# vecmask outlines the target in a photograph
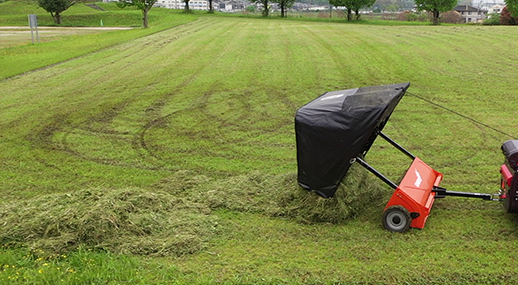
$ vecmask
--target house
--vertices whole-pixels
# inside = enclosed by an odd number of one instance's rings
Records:
[[[158,0],[155,4],[154,6],[159,7],[171,9],[184,9],[185,7],[185,3],[181,0]],[[195,10],[208,10],[208,1],[202,0],[192,0],[190,1],[189,2],[189,8]]]
[[[493,14],[495,13],[500,14],[505,6],[503,5],[496,4],[496,5],[489,7],[488,12],[488,14]]]
[[[454,11],[458,12],[465,21],[465,23],[474,22],[478,22],[483,20],[486,18],[485,11],[482,10],[478,8],[467,5],[459,5],[454,8]]]
[[[215,6],[219,11],[224,12],[231,12],[244,11],[246,7],[247,7],[254,4],[247,0],[237,0],[223,1],[219,0],[219,1],[214,0],[217,6]]]

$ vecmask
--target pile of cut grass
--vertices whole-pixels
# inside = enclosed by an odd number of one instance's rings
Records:
[[[180,171],[162,181],[149,190],[137,188],[113,190],[107,189],[89,189],[67,194],[54,194],[37,197],[30,200],[3,206],[0,215],[0,239],[3,244],[22,245],[57,253],[67,252],[81,247],[100,248],[118,253],[161,256],[189,254],[203,249],[212,236],[225,229],[213,211],[223,209],[239,212],[259,213],[274,217],[282,217],[304,223],[343,223],[372,207],[381,207],[388,191],[361,167],[353,165],[333,199],[324,199],[313,193],[309,193],[298,186],[295,174],[269,175],[256,172],[247,175],[233,176],[222,179],[215,179],[189,171]]]
[[[67,252],[81,247],[100,248],[113,252],[142,255],[181,255],[191,253],[201,249],[208,238],[218,230],[218,219],[210,214],[210,210],[205,205],[192,203],[182,197],[178,197],[162,192],[152,192],[136,188],[119,190],[99,189],[83,190],[67,194],[55,194],[42,196],[29,200],[3,206],[0,215],[1,232],[0,237],[2,244],[22,245],[57,253]]]
[[[369,208],[381,206],[391,192],[384,187],[382,183],[359,165],[353,164],[337,190],[335,197],[331,199],[323,198],[314,193],[310,193],[298,186],[296,174],[292,173],[277,175],[270,175],[257,172],[214,180],[202,175],[197,175],[191,171],[180,171],[160,182],[156,187],[175,196],[189,197],[197,203],[203,204],[212,209],[226,209],[241,212],[248,212],[261,213],[275,217],[284,217],[303,223],[319,223],[323,222],[336,224],[344,222],[360,214]]]

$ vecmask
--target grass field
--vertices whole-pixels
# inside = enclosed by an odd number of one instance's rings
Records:
[[[27,13],[37,14],[41,44],[32,44],[30,32],[25,27],[23,37],[19,34],[13,35],[12,29],[0,28],[0,59],[2,63],[0,70],[0,79],[8,78],[15,75],[51,65],[55,63],[74,58],[133,39],[154,33],[195,20],[197,15],[181,15],[179,11],[156,8],[149,16],[150,28],[146,29],[140,28],[142,24],[142,13],[134,9],[118,9],[114,3],[96,3],[106,11],[95,10],[83,4],[76,4],[63,13],[63,25],[55,28],[51,16],[33,3],[29,3],[17,1],[9,1],[1,4],[0,19],[0,26],[28,27]],[[84,29],[85,27],[100,28],[101,20],[106,30]],[[134,28],[130,31],[119,32],[121,31],[108,28]]]
[[[518,218],[504,213],[499,203],[451,197],[437,201],[425,229],[395,235],[381,228],[381,214],[391,190],[369,175],[356,197],[371,204],[355,210],[353,219],[308,221],[289,213],[276,212],[277,201],[296,184],[296,153],[293,120],[296,109],[325,91],[411,81],[409,91],[514,135],[518,126],[512,104],[518,97],[516,77],[518,35],[513,27],[445,26],[389,26],[200,16],[198,20],[121,43],[54,66],[0,81],[0,192],[4,200],[0,212],[1,238],[0,281],[34,284],[115,284],[132,282],[138,284],[336,284],[440,283],[513,284],[518,283],[514,247],[518,239]],[[487,129],[407,94],[395,111],[384,132],[445,175],[442,186],[455,191],[495,193],[499,185],[498,169],[503,159],[499,146],[510,137]],[[376,142],[366,160],[396,181],[410,164],[407,158],[382,141]],[[384,187],[386,194],[372,196],[375,187]],[[317,211],[334,212],[321,206]]]
[[[62,40],[71,36],[79,36],[100,33],[104,33],[108,31],[113,31],[131,29],[129,28],[107,27],[87,27],[73,28],[67,27],[63,28],[59,27],[40,27],[37,32],[33,29],[32,34],[30,28],[16,26],[12,27],[0,27],[0,37],[3,39],[0,42],[0,48],[10,47],[15,46],[26,45],[34,40],[34,44]]]

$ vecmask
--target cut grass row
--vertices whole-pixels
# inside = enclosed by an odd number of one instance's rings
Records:
[[[204,17],[198,21],[142,38],[44,70],[2,82],[0,86],[7,96],[0,97],[2,136],[0,182],[3,198],[21,200],[47,193],[63,193],[92,187],[113,188],[139,187],[151,191],[178,170],[189,169],[215,178],[230,177],[255,171],[267,174],[283,174],[297,171],[292,118],[296,109],[325,91],[409,81],[413,92],[510,133],[515,133],[514,109],[503,107],[516,100],[517,84],[515,80],[517,34],[508,27],[395,27]],[[515,217],[504,214],[499,205],[464,199],[449,198],[437,202],[425,230],[394,235],[382,229],[379,222],[382,207],[375,205],[353,220],[335,225],[325,224],[303,225],[293,220],[267,217],[259,214],[220,210],[216,213],[228,231],[208,242],[208,250],[178,258],[131,259],[137,265],[148,264],[174,269],[164,274],[179,283],[311,283],[318,284],[341,283],[516,283],[516,260],[513,248],[518,231]],[[498,186],[499,146],[507,137],[483,128],[430,105],[410,95],[399,104],[385,132],[445,175],[444,187],[462,191],[493,192]],[[407,159],[382,142],[377,142],[366,159],[396,181],[409,164]],[[97,273],[101,278],[138,283],[163,283],[162,277],[152,278],[153,268],[145,266],[144,277],[109,275],[105,269],[79,265],[77,271]],[[124,257],[107,255],[100,259],[119,268]],[[3,256],[12,253],[18,261],[24,253],[8,249]],[[472,60],[495,51],[490,61]],[[41,267],[32,266],[29,272],[36,274]],[[55,266],[65,266],[68,262],[59,260]]]

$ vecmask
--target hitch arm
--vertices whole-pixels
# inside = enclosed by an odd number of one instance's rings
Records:
[[[435,194],[435,198],[444,198],[447,196],[467,197],[468,198],[478,198],[489,201],[494,200],[492,194],[477,193],[461,192],[452,191],[448,191],[444,188],[436,186],[431,190],[436,193]]]

